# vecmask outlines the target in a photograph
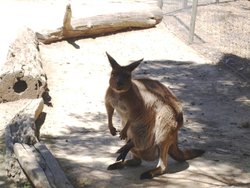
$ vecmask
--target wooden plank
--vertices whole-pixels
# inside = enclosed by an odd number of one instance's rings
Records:
[[[61,188],[73,188],[73,186],[70,182],[65,175],[58,162],[47,148],[46,146],[38,142],[34,146],[41,156],[46,163],[46,168],[49,168],[49,170],[53,176],[53,179],[52,177],[48,177],[50,178],[50,183],[56,187]],[[51,176],[50,174],[49,176]],[[45,172],[46,174],[46,171]]]
[[[27,175],[32,184],[37,188],[51,188],[52,186],[50,185],[48,180],[43,170],[39,164],[38,163],[35,156],[34,156],[32,151],[29,146],[25,144],[15,143],[14,146],[14,151],[19,162],[26,175]]]

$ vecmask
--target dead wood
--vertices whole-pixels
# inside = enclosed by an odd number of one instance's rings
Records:
[[[8,177],[17,182],[23,182],[27,181],[26,175],[33,186],[39,188],[48,188],[52,187],[65,188],[71,188],[73,187],[69,181],[60,167],[58,163],[47,147],[39,142],[39,132],[37,129],[35,122],[38,118],[42,111],[44,106],[43,99],[31,99],[23,109],[19,111],[11,121],[6,127],[5,131],[6,153],[6,168]]]
[[[6,155],[5,159],[6,163],[6,167],[7,175],[8,177],[16,182],[23,182],[27,181],[27,180],[17,161],[14,151],[14,144],[17,143],[25,143],[31,145],[37,142],[38,142],[37,133],[35,122],[35,121],[43,110],[43,106],[44,104],[42,99],[41,98],[39,99],[33,99],[35,100],[30,99],[30,101],[20,110],[6,127],[5,130]]]
[[[126,2],[118,1],[115,3],[110,3],[105,6],[109,6],[114,7],[112,11],[100,14],[96,11],[96,15],[83,18],[72,18],[72,13],[71,4],[68,5],[67,4],[62,27],[55,30],[50,31],[46,31],[42,33],[37,32],[37,36],[40,41],[46,44],[65,39],[79,37],[89,37],[98,36],[119,31],[128,29],[139,28],[149,28],[154,26],[161,21],[163,16],[161,8],[162,4],[162,1],[132,1]],[[91,7],[86,7],[86,9],[91,9]],[[120,7],[117,9],[117,5]]]
[[[45,90],[47,85],[46,80],[46,76],[42,68],[41,58],[38,45],[38,41],[34,32],[30,29],[26,29],[19,33],[19,34],[14,42],[10,45],[8,53],[6,62],[0,71],[0,103],[5,102],[13,101],[25,98],[35,99],[41,97]]]
[[[36,159],[36,157],[33,153],[33,152],[29,145],[16,143],[14,145],[14,151],[17,158],[21,166],[25,173],[29,178],[29,179],[36,188],[49,188],[51,187],[47,178],[44,172],[42,167],[39,164]]]

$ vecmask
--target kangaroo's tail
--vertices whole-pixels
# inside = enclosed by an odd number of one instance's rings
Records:
[[[168,152],[171,157],[177,161],[181,161],[180,162],[191,159],[201,156],[205,151],[200,149],[191,149],[183,150],[183,151],[179,149],[178,145],[178,141],[177,132],[175,138],[175,139],[173,143],[170,147]]]

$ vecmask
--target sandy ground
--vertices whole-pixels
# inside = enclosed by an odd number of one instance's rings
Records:
[[[164,20],[158,27],[145,30],[125,32],[96,38],[80,39],[72,43],[65,41],[54,43],[50,45],[40,45],[44,69],[47,73],[49,86],[53,107],[45,107],[46,118],[41,130],[41,141],[47,145],[60,163],[66,174],[75,187],[193,187],[205,188],[210,187],[250,187],[250,120],[249,116],[250,110],[250,89],[249,82],[243,79],[222,64],[218,64],[203,54],[199,53],[171,33]],[[167,173],[152,180],[140,181],[139,177],[142,172],[155,166],[157,162],[149,163],[144,161],[140,167],[113,171],[106,170],[108,165],[114,162],[117,156],[116,151],[124,142],[120,140],[118,136],[112,137],[109,133],[107,126],[107,119],[104,104],[104,96],[108,83],[110,68],[105,54],[107,50],[117,61],[124,65],[132,61],[143,57],[144,61],[135,73],[135,76],[143,76],[152,78],[160,81],[171,88],[176,95],[183,101],[185,118],[185,126],[180,132],[179,141],[181,148],[192,147],[205,149],[206,153],[201,157],[182,163],[177,163],[170,159]],[[0,187],[10,187],[4,176],[3,165],[0,165]],[[4,142],[1,138],[1,164],[4,164],[3,153]],[[114,125],[120,127],[120,121],[116,116]],[[39,24],[32,22],[27,15],[27,23],[33,23],[33,27]],[[43,6],[43,2],[39,5],[33,2],[35,7]],[[27,4],[22,6],[27,9]]]

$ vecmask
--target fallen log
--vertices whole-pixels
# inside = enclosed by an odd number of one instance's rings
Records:
[[[128,29],[139,28],[149,28],[154,26],[162,20],[163,16],[161,8],[162,6],[162,0],[158,0],[144,1],[117,1],[100,5],[111,11],[107,12],[103,12],[99,13],[98,12],[94,15],[82,18],[72,18],[72,13],[71,4],[68,5],[67,4],[62,27],[51,31],[38,32],[36,33],[39,40],[44,43],[47,44],[65,39],[79,37],[93,37]],[[96,10],[90,6],[85,6],[85,10],[93,9],[94,12]],[[82,11],[84,12],[84,7]]]
[[[73,186],[69,181],[62,170],[59,164],[52,154],[47,148],[45,145],[38,142],[38,143],[35,144],[34,147],[39,155],[38,161],[42,159],[44,160],[44,171],[52,187],[65,188],[73,188]]]
[[[47,148],[46,146],[38,142],[34,146],[30,146],[25,144],[14,143],[14,150],[18,160],[25,173],[29,178],[29,179],[36,188],[51,188],[49,187],[58,188],[73,188],[73,187],[67,178],[54,157],[51,153]]]
[[[25,98],[35,99],[41,97],[46,90],[47,83],[46,80],[46,76],[42,68],[40,53],[39,52],[38,41],[34,32],[30,29],[26,29],[19,33],[19,34],[14,42],[10,45],[9,50],[7,55],[7,59],[0,71],[0,103],[5,102],[13,101]]]
[[[20,184],[29,180],[34,187],[39,188],[73,188],[60,166],[54,157],[44,144],[39,143],[39,131],[36,126],[35,122],[42,113],[43,107],[44,106],[43,99],[39,99],[30,99],[23,108],[20,110],[6,127],[5,130],[6,156],[6,164],[7,176],[16,182]]]
[[[38,130],[36,128],[35,121],[38,117],[42,111],[43,109],[44,104],[42,99],[41,98],[39,99],[34,99],[26,100],[25,106],[18,112],[6,127],[5,130],[5,139],[6,149],[5,160],[7,175],[9,178],[18,183],[26,182],[28,180],[27,179],[19,165],[14,152],[14,144],[17,143],[22,143],[33,144],[37,142],[38,142],[37,133]]]
[[[37,161],[35,155],[34,155],[32,150],[28,145],[24,144],[15,143],[14,146],[14,151],[19,162],[26,175],[28,176],[30,181],[31,181],[33,186],[37,188],[50,188],[52,187],[49,183],[47,178],[43,170]]]

